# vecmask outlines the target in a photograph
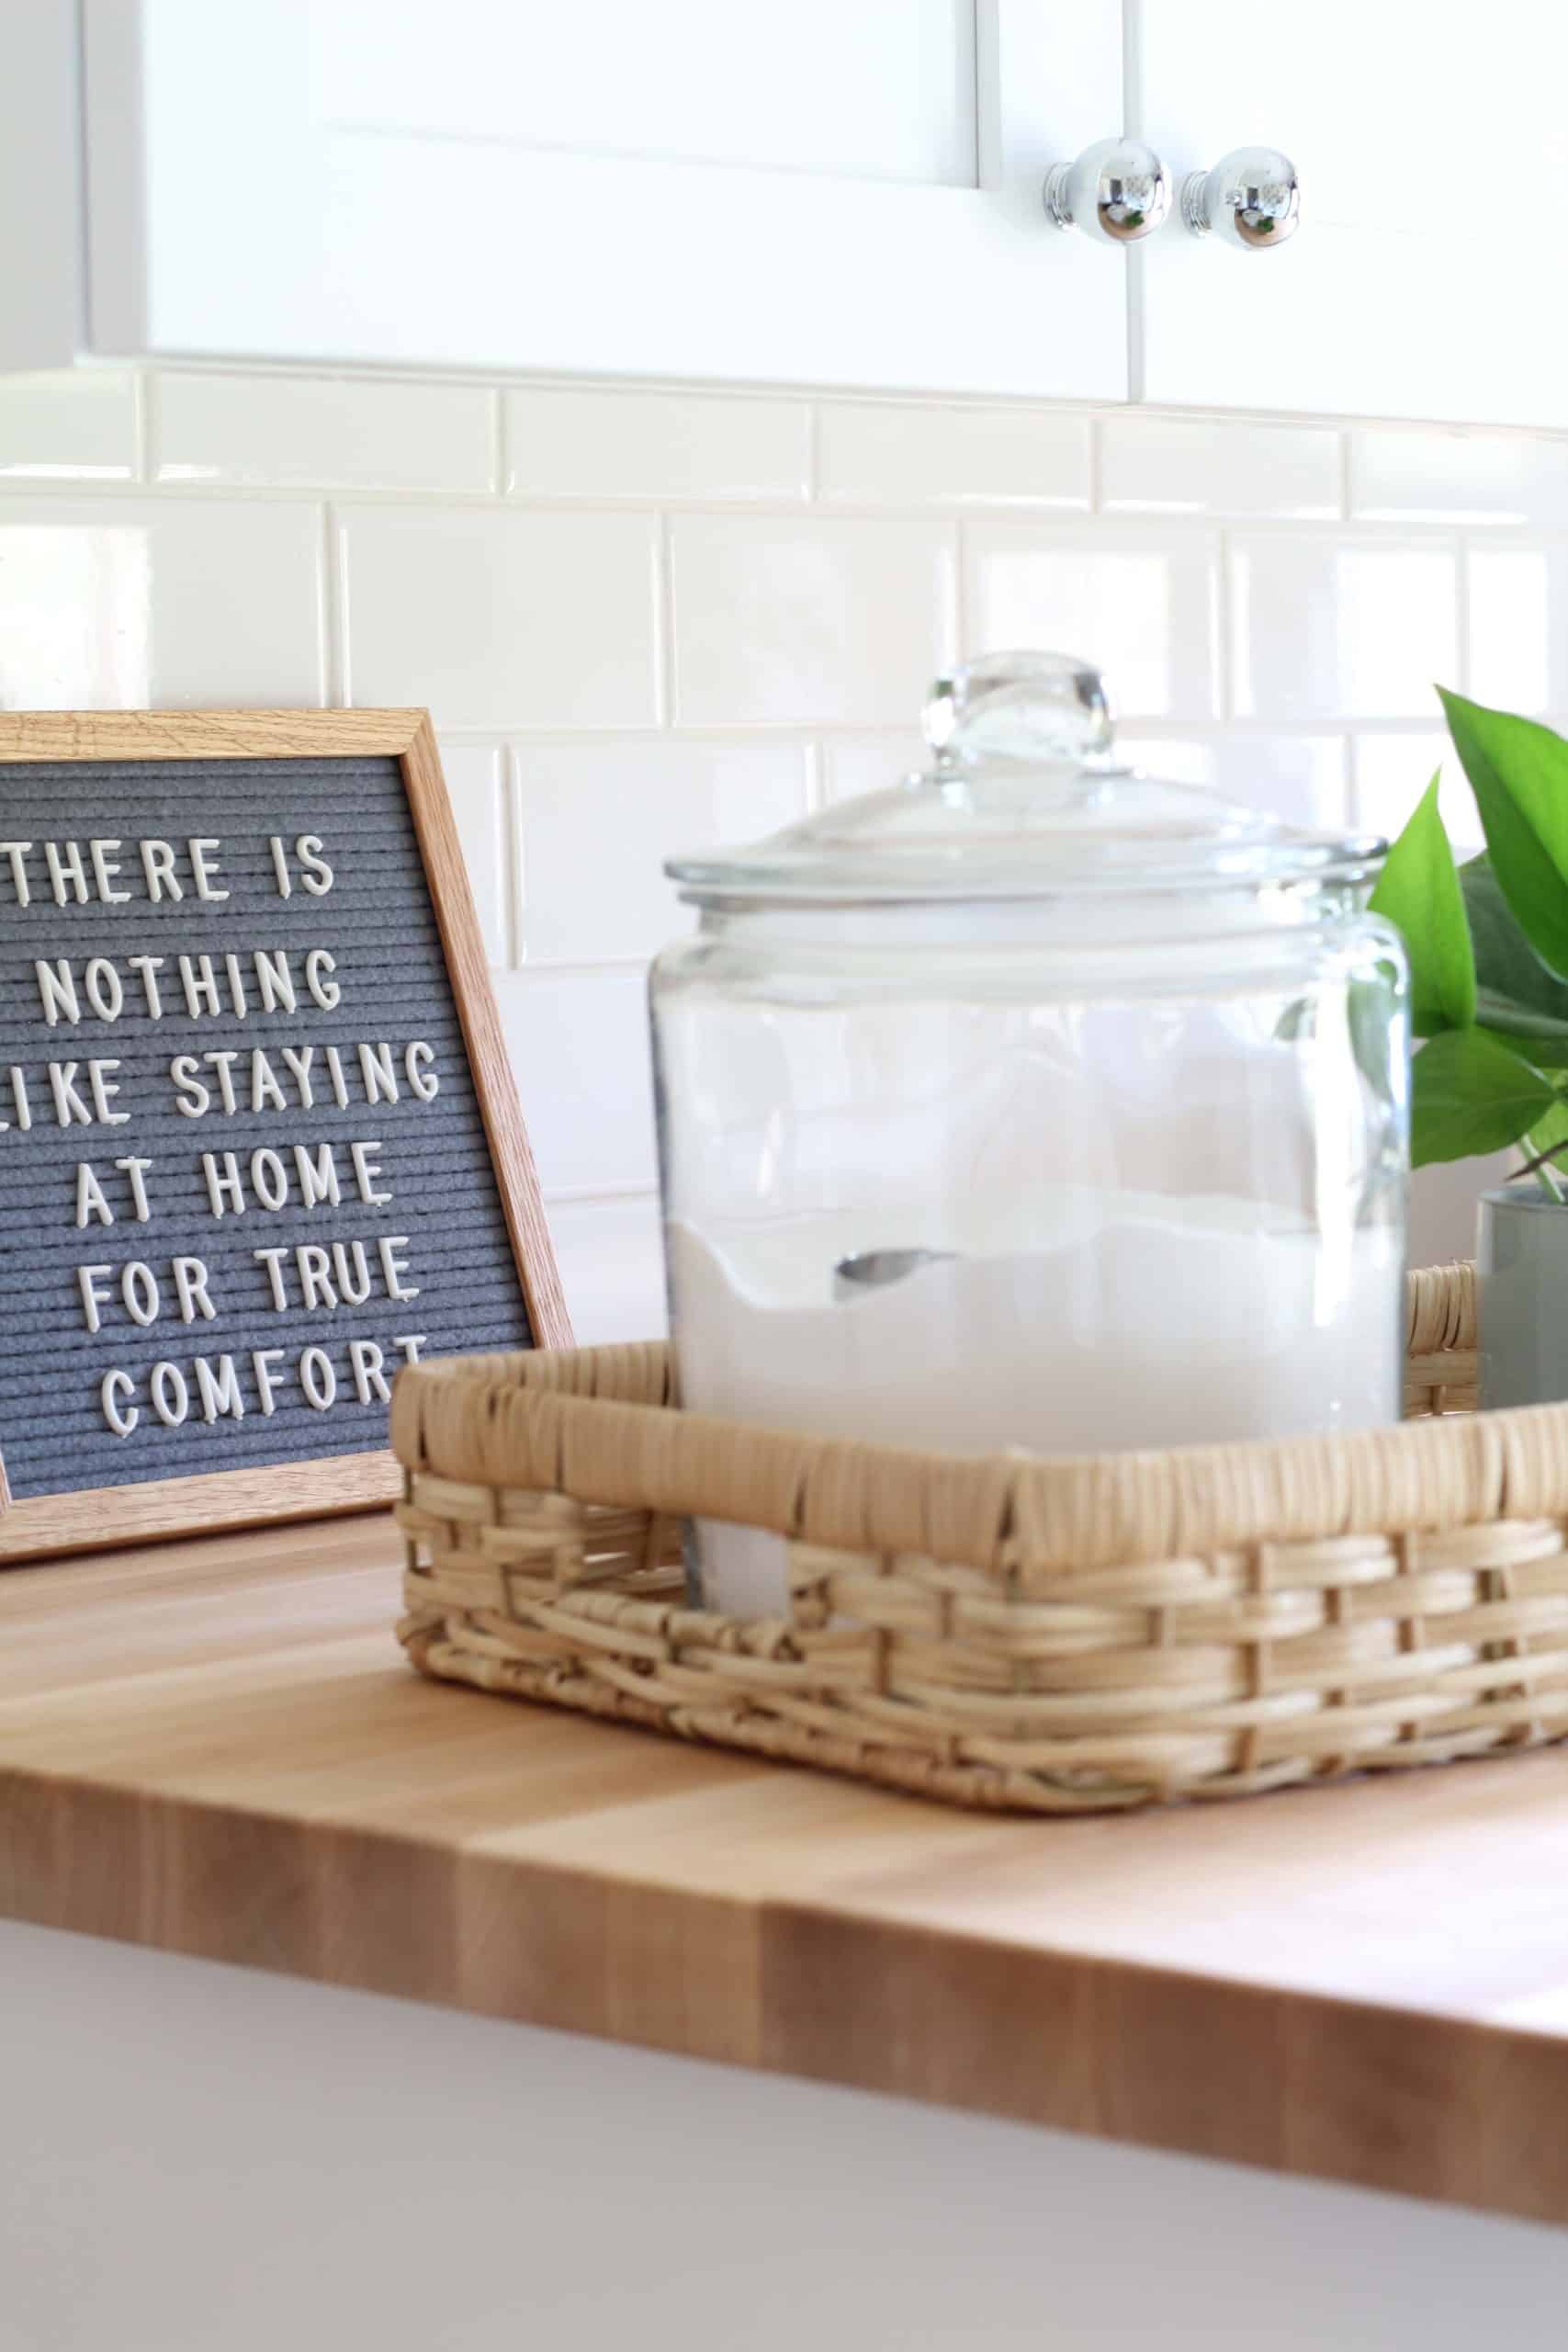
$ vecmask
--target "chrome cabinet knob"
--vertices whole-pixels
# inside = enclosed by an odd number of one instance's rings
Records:
[[[1180,210],[1186,226],[1196,236],[1214,233],[1245,251],[1266,250],[1283,243],[1294,234],[1300,217],[1300,188],[1295,166],[1282,152],[1256,146],[1231,152],[1209,171],[1193,171],[1183,182]]]
[[[1171,179],[1157,153],[1142,142],[1123,138],[1103,141],[1089,147],[1073,162],[1054,164],[1047,173],[1043,190],[1045,211],[1058,229],[1077,228],[1094,240],[1123,245],[1140,240],[1157,229],[1168,216],[1171,199]]]

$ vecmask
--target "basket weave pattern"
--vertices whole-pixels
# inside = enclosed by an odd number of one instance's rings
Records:
[[[1472,1274],[1456,1266],[1411,1278],[1406,1427],[1352,1435],[1064,1461],[948,1458],[746,1428],[676,1410],[668,1351],[658,1345],[453,1361],[403,1375],[393,1404],[393,1442],[407,1476],[405,1649],[425,1673],[984,1807],[1070,1813],[1258,1791],[1360,1770],[1445,1760],[1568,1736],[1568,1406],[1477,1416]],[[788,1621],[740,1622],[683,1605],[679,1532],[686,1512],[743,1521],[787,1538],[793,1599]]]

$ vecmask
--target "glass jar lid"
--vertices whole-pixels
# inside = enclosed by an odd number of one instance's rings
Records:
[[[838,804],[751,845],[671,860],[664,869],[694,903],[836,904],[1028,899],[1064,894],[1257,890],[1272,884],[1371,880],[1387,850],[1378,835],[1314,833],[1233,803],[1202,787],[1150,778],[1119,762],[1102,677],[1089,663],[1056,653],[1017,652],[982,656],[938,682],[926,705],[924,728],[932,766],[887,788]]]

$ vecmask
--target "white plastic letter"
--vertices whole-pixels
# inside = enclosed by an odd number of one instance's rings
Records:
[[[281,1268],[289,1252],[283,1247],[272,1247],[254,1250],[252,1254],[257,1262],[265,1266],[270,1284],[274,1309],[278,1312],[286,1311],[288,1302]]]
[[[175,853],[171,843],[155,838],[142,840],[140,844],[140,853],[149,897],[153,903],[159,903],[165,895],[176,902],[184,899],[184,891],[175,871]]]
[[[197,1358],[195,1364],[197,1389],[204,1421],[210,1426],[222,1415],[240,1420],[244,1417],[244,1407],[232,1356],[227,1353],[218,1358],[218,1368],[215,1375],[205,1358]]]
[[[409,1247],[411,1238],[403,1235],[381,1237],[378,1245],[382,1272],[389,1297],[397,1302],[410,1301],[421,1295],[418,1287],[405,1284],[401,1279],[409,1271],[407,1261],[399,1257],[398,1252]]]
[[[410,1089],[422,1102],[430,1102],[435,1099],[440,1090],[440,1082],[434,1069],[434,1048],[424,1041],[416,1041],[408,1046],[405,1057],[405,1073]]]
[[[133,1394],[133,1383],[125,1372],[115,1370],[106,1374],[101,1385],[100,1395],[101,1408],[106,1423],[116,1435],[122,1439],[129,1438],[138,1425],[140,1415],[137,1408],[122,1408],[120,1401]]]
[[[130,1124],[131,1114],[113,1112],[108,1105],[120,1091],[119,1081],[106,1077],[105,1073],[117,1070],[122,1066],[117,1057],[90,1059],[87,1066],[89,1084],[96,1114],[100,1124],[110,1125]]]
[[[78,1163],[75,1223],[78,1229],[85,1228],[92,1218],[105,1226],[111,1226],[117,1221],[91,1163]]]
[[[96,1334],[101,1329],[102,1320],[99,1309],[110,1294],[96,1287],[99,1278],[107,1280],[114,1271],[108,1263],[78,1266],[77,1277],[86,1327],[90,1334]]]
[[[271,1366],[283,1362],[284,1351],[278,1348],[252,1351],[252,1366],[264,1416],[271,1417],[276,1409],[276,1384]]]
[[[189,1414],[189,1397],[187,1385],[178,1367],[171,1362],[162,1361],[153,1366],[150,1384],[153,1408],[163,1425],[172,1428],[181,1426]]]
[[[128,903],[132,896],[127,891],[115,889],[112,886],[113,877],[120,872],[119,861],[107,854],[120,850],[121,842],[117,839],[95,839],[90,842],[89,849],[99,898],[106,904]]]
[[[217,852],[221,846],[220,841],[214,837],[189,838],[187,845],[198,898],[207,902],[222,902],[230,898],[229,890],[214,886],[213,878],[220,870],[216,856],[208,854]]]
[[[220,1220],[227,1213],[244,1215],[247,1206],[237,1158],[235,1152],[228,1151],[222,1155],[221,1170],[216,1154],[203,1153],[202,1167],[207,1184],[211,1215]]]
[[[175,1256],[171,1263],[182,1323],[189,1324],[195,1321],[198,1314],[206,1319],[216,1319],[217,1312],[209,1295],[209,1273],[205,1262],[197,1257]]]
[[[158,1284],[150,1266],[143,1261],[131,1261],[122,1270],[120,1285],[123,1303],[132,1320],[141,1328],[149,1328],[158,1320],[161,1313],[161,1298]]]
[[[321,854],[323,845],[319,837],[306,833],[296,840],[295,849],[301,869],[301,883],[305,890],[312,896],[322,897],[332,889],[334,877],[333,868]]]
[[[391,1390],[383,1374],[384,1351],[376,1341],[355,1339],[350,1342],[349,1351],[357,1399],[364,1406],[374,1400],[383,1404],[390,1403]]]
[[[362,1202],[369,1205],[388,1204],[393,1198],[391,1192],[376,1190],[376,1180],[383,1173],[379,1161],[372,1157],[383,1148],[378,1139],[352,1143],[351,1155],[358,1192]]]

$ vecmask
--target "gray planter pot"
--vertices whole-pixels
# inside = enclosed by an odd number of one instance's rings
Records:
[[[1552,1203],[1535,1182],[1528,1182],[1483,1193],[1480,1204],[1477,1256],[1481,1404],[1487,1408],[1568,1400],[1568,1205]]]

